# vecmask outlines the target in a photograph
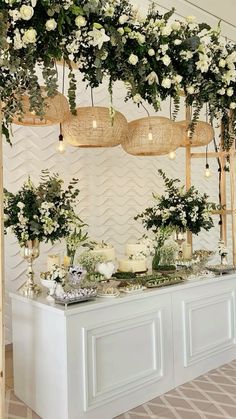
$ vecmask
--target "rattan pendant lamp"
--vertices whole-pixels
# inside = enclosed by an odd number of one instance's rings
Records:
[[[181,142],[181,147],[185,147],[190,144],[191,147],[199,147],[208,145],[213,139],[214,137],[214,130],[212,126],[207,122],[202,121],[198,121],[194,126],[194,130],[191,136],[189,126],[189,121],[180,121],[175,123],[178,125],[183,128],[183,136]]]
[[[42,96],[45,95],[45,99],[44,114],[42,118],[30,110],[30,104],[29,97],[26,93],[22,97],[22,102],[23,114],[15,115],[13,122],[18,125],[31,126],[45,126],[57,124],[64,121],[70,111],[69,112],[69,107],[68,102],[65,96],[61,93],[57,92],[55,96],[47,96],[46,92],[44,87],[41,87]]]
[[[90,148],[95,147],[113,147],[119,145],[125,140],[127,133],[127,120],[123,114],[110,108],[97,106],[94,107],[93,90],[91,87],[91,102],[92,106],[86,107],[77,107],[77,115],[70,115],[66,121],[62,125],[62,132],[66,142],[73,146],[78,147]]]
[[[164,155],[176,150],[180,146],[183,133],[183,128],[168,118],[156,116],[149,116],[137,120],[131,121],[128,125],[128,135],[125,142],[122,145],[123,149],[128,153],[134,155],[141,156]]]
[[[90,107],[81,107],[77,108],[77,115],[70,115],[62,124],[62,132],[66,142],[73,146],[78,147],[90,148],[91,147],[113,147],[119,145],[125,140],[127,131],[127,121],[123,114],[117,111],[116,111],[112,121],[109,108],[105,107],[92,106]]]

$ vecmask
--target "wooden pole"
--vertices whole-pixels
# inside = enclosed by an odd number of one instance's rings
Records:
[[[221,201],[220,203],[225,209],[227,204],[226,193],[226,173],[224,169],[225,168],[226,160],[226,159],[224,154],[219,156],[220,164],[220,170],[221,168],[220,175],[220,191]],[[227,245],[227,214],[226,212],[221,215],[221,223],[222,221],[220,228],[220,237],[222,241],[224,241],[225,245]],[[223,122],[221,125],[221,150],[223,149],[224,131]]]
[[[191,147],[188,132],[186,132],[186,153],[185,151],[186,157],[186,164],[185,168],[186,180],[186,190],[188,190],[191,186]],[[186,106],[186,119],[189,123],[191,120],[191,111],[190,106]],[[191,245],[192,247],[192,233],[189,231],[187,231],[187,243]]]
[[[232,247],[233,265],[236,266],[236,190],[235,192],[236,184],[236,179],[235,181],[236,175],[236,162],[235,153],[230,154],[230,183],[231,203],[231,207],[232,227]],[[235,152],[235,143],[233,147],[234,149]]]
[[[5,286],[4,273],[4,235],[3,212],[3,161],[2,138],[2,121],[1,102],[0,98],[0,320],[1,324],[0,331],[0,417],[5,419],[5,352],[4,315]]]

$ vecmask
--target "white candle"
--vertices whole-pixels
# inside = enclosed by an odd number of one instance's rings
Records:
[[[51,271],[55,266],[55,265],[59,266],[60,264],[60,260],[59,255],[55,254],[50,254],[52,255],[48,255],[47,260],[47,271]]]
[[[187,260],[192,258],[192,250],[191,245],[186,242],[184,244],[183,242],[182,249],[183,255],[183,259],[187,259]]]

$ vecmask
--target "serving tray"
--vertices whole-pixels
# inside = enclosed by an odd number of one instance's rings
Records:
[[[54,297],[55,303],[60,304],[65,306],[65,307],[69,305],[83,302],[90,301],[95,299],[95,296],[86,296],[82,297],[78,297],[73,299],[65,298]]]

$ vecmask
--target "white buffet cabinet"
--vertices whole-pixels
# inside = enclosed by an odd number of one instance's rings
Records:
[[[110,419],[175,387],[211,369],[230,361],[236,357],[235,303],[236,275],[228,275],[211,279],[200,279],[165,288],[145,291],[135,295],[125,295],[116,299],[98,299],[92,302],[82,303],[66,308],[48,303],[43,296],[35,300],[28,299],[17,294],[12,295],[14,365],[14,393],[44,419]]]

